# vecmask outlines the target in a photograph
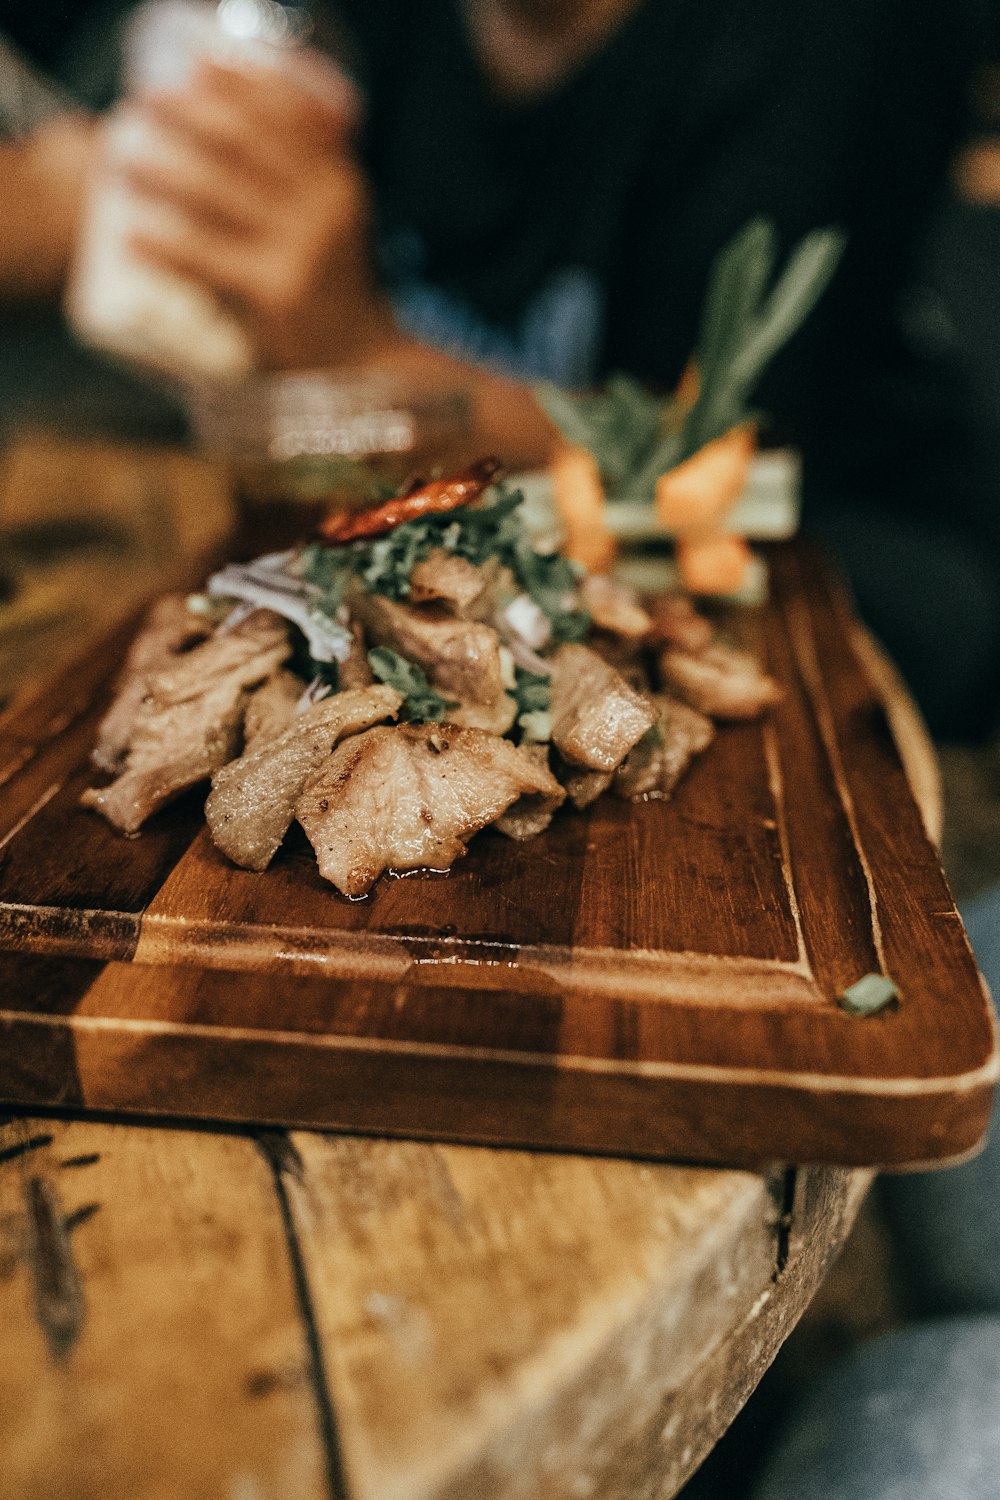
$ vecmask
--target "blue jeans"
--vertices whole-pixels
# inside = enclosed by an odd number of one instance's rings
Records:
[[[987,1150],[964,1166],[939,1172],[882,1179],[877,1188],[910,1311],[921,1321],[859,1348],[819,1379],[790,1419],[752,1493],[752,1500],[1000,1500],[1000,1129],[995,1129]],[[976,956],[996,999],[1000,1002],[1000,891],[997,887],[962,910]]]
[[[929,1320],[863,1346],[817,1381],[778,1444],[752,1494],[752,1500],[996,1500],[1000,1494],[1000,1315]]]
[[[991,1139],[984,1152],[963,1166],[945,1171],[883,1178],[878,1185],[879,1206],[891,1235],[908,1311],[917,1316],[957,1313],[1000,1313],[1000,1119],[995,1118]],[[976,957],[996,1001],[1000,1005],[1000,886],[964,906],[963,916]]]

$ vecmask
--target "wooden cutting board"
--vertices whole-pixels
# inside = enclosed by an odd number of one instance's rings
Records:
[[[729,621],[787,688],[784,703],[763,723],[724,727],[669,801],[632,806],[607,797],[522,847],[487,831],[448,875],[384,879],[366,902],[349,903],[320,880],[306,840],[294,833],[267,873],[235,869],[211,846],[193,793],[126,840],[77,803],[93,776],[86,759],[127,637],[89,656],[42,696],[0,724],[0,1097],[8,1102],[218,1120],[290,1123],[415,1136],[750,1164],[781,1160],[898,1166],[951,1158],[974,1149],[985,1131],[997,1068],[990,1004],[890,734],[885,708],[856,650],[856,628],[843,598],[811,554],[792,544],[772,551],[773,602]],[[870,972],[889,974],[902,996],[897,1006],[864,1019],[837,1005],[842,990]]]

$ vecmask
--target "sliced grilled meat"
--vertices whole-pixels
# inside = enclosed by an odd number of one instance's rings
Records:
[[[122,766],[139,711],[147,693],[149,676],[167,667],[176,656],[205,638],[212,629],[207,619],[190,612],[182,595],[170,595],[159,600],[150,610],[140,632],[129,649],[117,687],[116,696],[99,727],[97,744],[91,754],[93,763],[104,771],[118,771]]]
[[[354,604],[372,644],[390,647],[425,671],[432,686],[445,698],[459,704],[449,715],[458,726],[485,730],[500,735],[512,726],[517,710],[516,701],[505,692],[501,672],[500,644],[497,632],[485,624],[460,620],[435,607],[412,608],[379,595],[361,595]]]
[[[653,625],[653,621],[631,588],[605,575],[589,575],[581,586],[581,605],[590,615],[596,628],[633,641],[640,641],[648,635]]]
[[[257,611],[227,634],[217,633],[149,679],[147,694],[136,717],[123,772],[108,787],[86,791],[80,801],[100,812],[108,821],[125,833],[135,832],[149,816],[188,787],[204,779],[231,759],[239,747],[248,688],[275,673],[290,653],[286,624],[268,611]]]
[[[340,740],[367,729],[382,720],[395,717],[402,702],[401,694],[384,685],[339,692],[298,713],[279,736],[261,741],[215,773],[205,812],[214,843],[236,864],[255,870],[264,870],[279,847],[293,819],[296,804],[307,778]]]
[[[427,557],[413,568],[410,577],[410,600],[415,604],[438,602],[450,609],[456,616],[466,617],[493,578],[495,568],[480,567],[459,556],[439,548],[430,552]]]
[[[660,655],[659,666],[664,685],[700,713],[722,720],[746,720],[758,717],[783,697],[782,689],[761,667],[750,654],[718,642],[696,653],[671,648]]]
[[[597,800],[610,787],[614,773],[587,770],[563,764],[559,777],[568,798],[577,810],[583,810]]]
[[[698,613],[689,597],[682,594],[662,595],[651,602],[652,626],[651,637],[652,641],[663,646],[691,652],[699,652],[711,645],[715,632],[712,624]]]
[[[275,738],[286,728],[295,713],[305,687],[301,678],[286,670],[280,670],[250,694],[246,709],[244,725],[244,751],[260,742]]]
[[[468,840],[526,794],[559,795],[560,789],[551,774],[507,740],[477,729],[430,724],[374,728],[345,742],[309,778],[295,811],[316,852],[320,873],[348,897],[364,896],[384,870],[446,869],[464,852]]]
[[[567,794],[553,777],[555,790],[544,792],[534,792],[523,795],[496,820],[495,826],[500,832],[517,841],[525,841],[542,832],[550,823],[555,812],[565,800]],[[527,756],[539,768],[549,772],[549,745],[528,743],[519,746],[521,754]]]
[[[553,659],[551,683],[552,741],[564,759],[573,765],[606,773],[614,772],[631,748],[656,721],[656,711],[649,699],[632,688],[619,673],[592,651],[582,645],[563,645]]]
[[[658,712],[657,722],[636,745],[615,774],[614,787],[617,794],[625,798],[668,796],[694,758],[709,745],[716,734],[711,720],[678,700],[664,695],[654,695],[653,700]]]
[[[339,685],[342,690],[364,688],[372,685],[375,679],[367,658],[367,650],[363,627],[359,620],[353,620],[348,627],[352,637],[352,644],[348,656],[339,666]]]

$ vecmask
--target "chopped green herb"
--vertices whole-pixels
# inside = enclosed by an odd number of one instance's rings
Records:
[[[845,247],[845,235],[835,228],[819,229],[807,234],[792,250],[778,274],[779,238],[774,224],[755,217],[718,253],[711,269],[694,357],[699,394],[688,411],[674,397],[662,402],[629,377],[612,375],[601,392],[578,395],[544,385],[535,387],[536,398],[570,443],[591,449],[614,500],[649,503],[657,480],[707,443],[733,427],[757,418],[751,403],[767,364],[807,318],[833,276]]]
[[[368,590],[398,600],[409,597],[411,572],[440,542],[441,527],[427,518],[399,525],[385,536],[366,542],[355,543],[353,547],[354,571],[359,574]]]
[[[545,742],[551,738],[552,720],[550,711],[551,678],[515,666],[515,696],[518,707],[517,723],[522,731],[522,739],[526,741]]]
[[[534,673],[515,666],[515,693],[519,714],[542,712],[547,712],[550,706],[551,682],[549,677]]]
[[[522,589],[532,598],[549,620],[555,643],[585,641],[591,626],[591,617],[587,612],[575,607],[578,588],[578,577],[569,561],[556,552],[545,554],[535,552],[527,538],[522,536],[500,557],[510,568]]]
[[[315,544],[310,544],[303,549],[296,561],[295,569],[302,580],[316,590],[315,606],[322,608],[326,613],[333,614],[344,601],[352,570],[345,549],[328,548]]]
[[[402,694],[405,699],[400,713],[404,719],[414,722],[441,721],[449,710],[457,706],[454,701],[445,699],[433,689],[421,668],[389,648],[379,647],[368,651],[368,661],[375,676],[381,681]]]
[[[367,590],[401,601],[409,598],[412,569],[435,549],[442,549],[478,566],[494,559],[511,570],[519,588],[529,595],[549,619],[554,642],[582,641],[590,631],[590,615],[575,607],[579,579],[571,564],[557,553],[536,554],[517,514],[524,497],[520,490],[499,491],[491,501],[450,513],[429,515],[398,525],[388,535],[339,547],[307,546],[296,566],[300,577],[317,590],[316,606],[333,615],[346,596],[352,575],[360,578]]]
[[[838,998],[839,1005],[853,1015],[866,1016],[877,1014],[899,998],[899,993],[893,981],[884,975],[870,973],[846,989]]]

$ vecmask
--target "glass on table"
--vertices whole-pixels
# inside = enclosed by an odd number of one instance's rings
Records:
[[[189,388],[186,401],[195,443],[205,455],[229,466],[237,492],[246,506],[282,505],[305,512],[340,505],[360,507],[411,479],[428,477],[434,470],[466,456],[471,428],[470,401],[466,392],[457,388],[426,389],[388,376],[317,370],[255,375],[236,385],[208,385]]]

